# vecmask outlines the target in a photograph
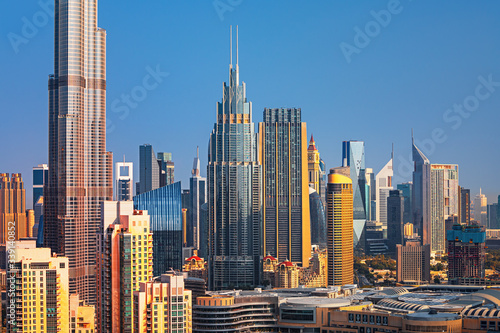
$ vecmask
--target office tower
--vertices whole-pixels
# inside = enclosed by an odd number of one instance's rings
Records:
[[[430,282],[430,253],[431,255],[430,245],[428,244],[422,246],[420,242],[416,241],[407,241],[405,245],[398,244],[396,247],[397,249],[397,258],[396,263],[397,269],[396,278],[397,282],[412,283],[419,283]]]
[[[412,130],[412,154],[414,165],[414,170],[412,176],[413,181],[412,202],[412,222],[418,233],[423,238],[424,212],[428,212],[428,203],[429,189],[424,186],[424,172],[428,169],[424,169],[430,164],[430,162],[420,149],[415,144]],[[429,244],[424,241],[423,245]],[[428,176],[426,172],[425,176]]]
[[[101,206],[101,218],[100,233],[97,237],[98,248],[97,273],[98,295],[97,305],[98,313],[97,323],[102,332],[132,332],[133,324],[133,301],[132,296],[134,291],[139,290],[139,283],[149,281],[153,276],[153,237],[149,227],[150,219],[147,211],[133,210],[133,201],[104,201]]]
[[[414,227],[412,223],[405,223],[404,226],[404,237],[405,239],[409,238],[413,238],[414,234]]]
[[[112,161],[112,154],[106,150],[106,31],[97,26],[97,2],[86,0],[55,1],[54,21],[54,73],[49,75],[48,88],[49,92],[48,181],[44,191],[44,246],[50,247],[52,251],[67,256],[69,261],[69,284],[71,293],[78,293],[82,300],[91,305],[96,304],[96,288],[95,265],[97,256],[95,239],[100,223],[100,202],[113,199]]]
[[[192,291],[185,289],[184,279],[182,275],[163,274],[149,282],[140,282],[140,291],[134,291],[133,295],[134,303],[134,332],[179,332],[192,333]]]
[[[382,223],[383,227],[388,227],[387,220],[387,199],[391,190],[393,190],[392,182],[393,172],[393,152],[391,158],[387,163],[376,176],[376,220]]]
[[[171,153],[159,152],[157,155],[158,162],[160,170],[160,187],[172,184],[174,183],[174,163],[172,160],[172,155]]]
[[[33,209],[30,209],[26,210],[26,237],[34,237],[33,233],[33,229],[35,224],[35,218],[34,211]]]
[[[487,204],[487,215],[488,225],[488,229],[500,229],[500,225],[498,223],[498,218],[497,214],[498,210],[498,203]]]
[[[483,226],[475,225],[470,225],[466,226],[458,225],[454,225],[452,230],[447,231],[448,255],[448,278],[450,285],[455,279],[464,278],[485,278],[485,251],[486,233]]]
[[[35,223],[33,227],[33,237],[37,238],[37,247],[43,247],[43,217],[44,197],[40,196],[34,206],[34,221]]]
[[[181,182],[176,183],[143,193],[134,197],[134,208],[138,210],[146,210],[150,217],[150,229],[153,234],[153,276],[159,276],[170,269],[181,270],[183,265],[182,250],[183,245],[182,240],[183,235],[182,226]]]
[[[209,258],[209,230],[208,207],[208,203],[206,202],[200,206],[200,227],[199,231],[200,237],[200,243],[198,253],[202,258]]]
[[[262,257],[261,228],[261,168],[257,159],[257,138],[252,120],[252,104],[246,99],[246,86],[244,81],[240,86],[238,56],[234,69],[231,61],[229,68],[229,86],[224,83],[222,101],[217,103],[217,121],[210,136],[207,175],[207,187],[209,228],[209,282],[211,290],[217,290],[257,285],[259,281],[260,261]]]
[[[133,162],[115,162],[115,193],[114,197],[115,201],[131,201],[133,197]]]
[[[12,232],[15,227],[15,239],[17,240],[28,236],[28,228],[26,214],[26,204],[24,183],[23,183],[21,174],[15,172],[10,178],[8,173],[0,173],[0,244],[6,244],[7,240],[11,240],[8,231]]]
[[[95,333],[95,328],[94,324],[95,320],[95,310],[94,306],[86,305],[84,301],[80,301],[78,294],[74,294],[69,296],[69,317],[70,323],[69,332],[74,333]]]
[[[458,184],[459,178],[458,169],[458,165],[452,164],[428,164],[425,168],[424,180],[428,195],[426,199],[428,210],[424,211],[423,240],[423,244],[431,244],[431,252],[445,252],[445,222],[451,215],[458,215]]]
[[[263,227],[264,237],[263,252],[275,257],[281,262],[288,260],[304,267],[308,266],[311,253],[311,235],[307,165],[307,141],[306,124],[301,121],[301,109],[294,108],[290,109],[270,109],[266,108],[263,113],[263,122],[259,124],[259,160],[262,170],[264,203],[263,208]]]
[[[50,248],[36,248],[35,240],[21,240],[16,243],[14,263],[7,272],[8,276],[16,276],[16,291],[14,299],[8,299],[8,304],[15,303],[16,317],[16,326],[8,323],[6,331],[11,332],[43,333],[47,332],[68,332],[69,326],[69,270],[68,257],[52,256]]]
[[[372,168],[366,168],[364,177],[365,181],[365,185],[366,209],[367,209],[366,214],[367,220],[372,221],[376,220],[375,213],[376,215],[376,192],[375,194],[376,186],[376,179]]]
[[[144,144],[139,147],[139,173],[140,177],[139,188],[139,192],[136,192],[136,195],[150,191],[154,190],[160,187],[160,181],[161,175],[160,166],[155,154],[153,148],[150,144]]]
[[[311,226],[311,245],[318,245],[322,249],[326,248],[327,240],[326,233],[327,229],[326,224],[326,217],[324,204],[317,191],[310,187],[309,188],[310,222]]]
[[[480,188],[480,193],[475,196],[474,201],[474,220],[478,222],[481,226],[487,227],[487,198],[482,192]]]
[[[326,197],[327,205],[327,242],[328,264],[328,285],[340,286],[353,283],[353,188],[352,181],[348,176],[350,173],[349,167],[333,168],[328,176],[328,181]]]
[[[197,154],[193,164],[190,181],[188,216],[188,224],[187,228],[188,232],[187,238],[188,246],[191,246],[197,249],[200,249],[200,238],[206,236],[200,234],[200,229],[203,222],[201,218],[201,207],[206,201],[206,178],[200,176],[200,168],[199,149],[197,146]]]
[[[48,177],[48,165],[46,164],[39,164],[39,165],[35,167],[34,166],[32,171],[33,173],[33,207],[34,207],[39,198],[39,197],[44,195],[44,187],[47,183]]]
[[[400,190],[391,190],[387,199],[387,242],[389,249],[389,253],[396,253],[396,244],[403,244],[403,227],[404,203],[404,199]]]
[[[471,204],[470,189],[466,189],[462,187],[459,187],[458,193],[459,195],[459,199],[458,201],[459,207],[458,213],[459,217],[459,223],[469,225],[471,220]]]
[[[354,247],[360,246],[364,246],[364,238],[363,234],[367,217],[367,207],[368,201],[366,197],[365,162],[364,145],[364,141],[354,141],[344,141],[342,145],[342,167],[350,167],[350,177],[352,181],[353,199],[353,209]]]
[[[402,192],[402,196],[404,199],[404,205],[403,222],[406,223],[412,223],[412,192],[413,186],[412,182],[405,182],[407,183],[398,184],[396,188]]]

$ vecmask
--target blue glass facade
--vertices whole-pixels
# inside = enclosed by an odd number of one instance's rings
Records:
[[[311,244],[318,245],[322,249],[326,248],[327,242],[327,231],[326,218],[324,206],[322,199],[317,192],[315,191],[309,194],[310,210],[311,236]]]
[[[401,191],[404,199],[404,205],[403,222],[406,223],[411,223],[412,221],[412,191],[413,185],[410,181],[409,183],[398,184],[397,189]]]
[[[182,206],[181,183],[176,181],[176,183],[143,193],[134,197],[134,208],[140,210],[147,210],[150,217],[150,228],[153,235],[153,276],[159,276],[172,268],[176,270],[181,270],[183,262],[182,253]]]
[[[48,180],[48,168],[46,167],[39,166],[33,168],[33,206],[31,207],[34,207],[36,202],[38,201],[39,197],[44,195],[44,186],[46,183],[47,178]]]

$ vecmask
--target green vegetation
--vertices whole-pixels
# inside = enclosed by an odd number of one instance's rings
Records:
[[[488,252],[486,255],[485,268],[487,269],[500,270],[500,250],[488,250]]]
[[[431,265],[431,270],[434,271],[440,271],[444,270],[445,266],[441,263],[440,262],[435,265]]]
[[[378,270],[392,270],[390,271],[396,270],[396,261],[390,258],[387,258],[383,255],[378,255],[378,256],[370,258],[371,259],[366,259],[366,263],[370,268]]]

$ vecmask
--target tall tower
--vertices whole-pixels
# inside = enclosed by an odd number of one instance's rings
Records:
[[[201,207],[206,201],[206,178],[200,176],[200,169],[199,148],[197,148],[197,155],[193,163],[193,168],[191,172],[189,198],[189,206],[187,214],[188,214],[187,240],[188,246],[192,246],[197,249],[200,249],[200,237],[206,237],[203,235],[199,236],[202,225],[207,223],[201,219]]]
[[[33,210],[35,206],[35,205],[39,198],[39,197],[44,195],[43,191],[48,178],[48,168],[47,164],[39,164],[38,166],[34,167],[33,168]]]
[[[153,148],[150,144],[144,144],[139,147],[139,172],[140,180],[138,188],[139,190],[136,195],[150,191],[154,190],[160,187],[160,178],[161,174],[159,162],[156,158]]]
[[[428,212],[428,202],[424,198],[428,197],[428,188],[424,186],[424,178],[429,177],[426,166],[430,164],[429,160],[415,144],[412,130],[412,155],[414,164],[413,179],[412,204],[413,215],[412,222],[417,230],[419,235],[423,238],[424,212]],[[422,245],[428,244],[424,240]]]
[[[306,123],[301,121],[301,109],[269,109],[265,108],[263,116],[264,122],[259,124],[259,161],[262,167],[263,186],[263,195],[265,199],[263,206],[264,253],[275,257],[281,262],[288,260],[307,268],[311,254],[311,234],[310,221],[307,153],[306,146],[307,142]]]
[[[115,163],[115,201],[128,201],[132,200],[133,196],[133,163],[124,161]]]
[[[215,290],[255,285],[259,283],[261,252],[261,203],[260,184],[261,168],[257,159],[257,138],[252,120],[252,104],[246,99],[246,86],[244,82],[240,85],[239,79],[238,50],[236,66],[229,64],[229,85],[223,84],[223,100],[217,103],[217,119],[210,137],[207,173],[208,190],[209,252],[209,281],[210,289]]]
[[[474,201],[474,211],[473,209],[474,216],[474,220],[478,222],[478,223],[486,228],[488,227],[487,224],[487,198],[482,192],[480,187],[480,193],[475,196]]]
[[[350,172],[348,167],[344,168],[332,168],[328,177],[328,181],[326,198],[327,204],[327,242],[328,264],[328,285],[340,286],[353,283],[353,196],[352,181],[348,176]]]
[[[10,178],[8,173],[0,173],[0,244],[6,244],[7,241],[12,240],[8,233],[12,231],[13,223],[15,224],[15,239],[18,240],[24,237],[28,237],[30,232],[28,228],[26,209],[25,191],[24,184],[20,173],[14,173]]]
[[[45,202],[44,244],[54,252],[65,255],[69,261],[69,287],[71,293],[78,293],[83,300],[91,304],[96,303],[96,277],[95,273],[96,255],[96,235],[100,222],[100,202],[112,199],[113,192],[112,177],[112,154],[106,151],[106,31],[97,26],[97,1],[85,0],[55,0],[54,63],[54,74],[49,75],[48,87],[49,91],[49,134],[48,138],[49,156],[48,160],[49,174]]]
[[[376,176],[376,221],[381,222],[384,227],[387,227],[387,199],[389,196],[389,192],[394,189],[392,184],[393,172],[393,154],[391,154],[391,159],[387,163]]]
[[[307,150],[308,169],[309,187],[310,187],[317,191],[320,198],[325,193],[321,193],[320,180],[321,180],[320,169],[320,154],[315,144],[314,139],[312,134]]]

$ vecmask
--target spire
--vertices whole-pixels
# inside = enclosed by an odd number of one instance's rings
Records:
[[[232,25],[230,25],[230,68],[232,68]]]
[[[313,136],[312,134],[311,137],[311,138],[309,142],[308,151],[313,151],[317,150]]]
[[[394,143],[392,143],[392,148],[391,157],[391,161],[394,157]]]
[[[199,177],[200,175],[200,167],[199,150],[199,146],[197,146],[197,153],[196,158],[194,158],[192,173],[192,177]]]
[[[238,68],[238,24],[236,27],[236,65]]]

